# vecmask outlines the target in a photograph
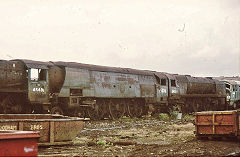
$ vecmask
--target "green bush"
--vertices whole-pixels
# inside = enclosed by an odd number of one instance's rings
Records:
[[[104,140],[99,140],[95,143],[98,145],[101,145],[105,147],[110,146],[108,145],[112,145],[112,143],[111,142],[107,142]]]
[[[97,140],[97,145],[100,145],[107,146],[107,142],[103,140],[99,140],[98,142]]]
[[[164,121],[169,121],[170,120],[169,115],[164,113],[160,113],[158,116],[158,119]]]
[[[192,115],[186,114],[188,115],[184,115],[182,119],[182,121],[189,122],[195,121],[194,120],[194,116]]]
[[[173,112],[170,112],[170,119],[172,120],[176,120],[179,112],[175,111],[171,111]]]

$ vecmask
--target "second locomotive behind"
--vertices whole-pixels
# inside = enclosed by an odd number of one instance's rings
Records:
[[[217,80],[206,78],[197,78],[189,76],[171,74],[159,72],[124,68],[108,67],[69,62],[44,62],[25,60],[18,60],[6,61],[2,60],[0,63],[0,76],[1,80],[0,87],[0,105],[2,113],[29,113],[33,112],[38,113],[48,112],[74,116],[86,117],[88,116],[92,119],[102,119],[106,117],[116,119],[125,115],[133,117],[139,117],[150,112],[154,113],[167,112],[177,107],[181,112],[189,112],[205,110],[222,110],[227,108],[226,100],[225,85]]]

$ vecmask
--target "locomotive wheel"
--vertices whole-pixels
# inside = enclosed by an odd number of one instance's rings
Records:
[[[11,106],[10,107],[9,102],[11,104],[11,101],[8,100],[8,97],[4,99],[1,103],[1,113],[7,114],[8,113],[12,113],[11,110]]]
[[[2,109],[1,113],[7,114],[8,113],[20,113],[22,112],[22,108],[21,105],[19,105],[15,102],[13,97],[9,96],[8,96],[1,102],[0,107],[1,105],[1,111]]]
[[[86,118],[86,114],[84,110],[82,109],[75,109],[73,112],[73,116],[75,117]]]
[[[198,109],[198,104],[194,104],[192,105],[193,111],[194,112],[198,112],[199,108]]]
[[[123,103],[114,103],[111,101],[108,106],[109,108],[110,115],[111,119],[118,119],[122,117],[123,117],[123,116],[125,113],[125,104]]]
[[[95,105],[88,108],[87,111],[89,116],[91,120],[99,120],[104,118],[104,113],[101,108],[98,104],[95,104]]]
[[[234,110],[237,109],[237,105],[234,101],[233,106]]]
[[[127,105],[128,115],[131,117],[137,117],[138,118],[142,116],[143,110],[143,106],[135,102],[131,103],[133,104],[129,104]]]
[[[56,106],[52,108],[50,112],[52,114],[56,114],[63,115],[63,110],[58,106]]]

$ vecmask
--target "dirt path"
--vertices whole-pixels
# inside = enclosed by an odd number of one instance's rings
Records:
[[[116,121],[109,121],[109,120],[94,122],[86,122],[85,129],[80,132],[78,136],[74,141],[74,146],[64,146],[60,147],[58,146],[46,148],[39,148],[39,156],[115,156],[214,156],[218,156],[237,155],[240,151],[240,143],[235,141],[228,140],[222,141],[205,141],[197,140],[194,135],[194,125],[190,122],[183,122],[172,121],[168,122],[159,120],[156,118],[149,118],[138,119],[132,119],[126,118]]]

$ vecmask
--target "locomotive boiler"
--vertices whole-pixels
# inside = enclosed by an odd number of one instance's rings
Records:
[[[192,77],[189,75],[176,75],[176,77],[178,81],[180,93],[180,97],[181,107],[182,112],[195,112],[199,111],[218,110],[222,110],[227,109],[226,102],[226,89],[225,84],[217,80],[210,78],[196,77]]]

